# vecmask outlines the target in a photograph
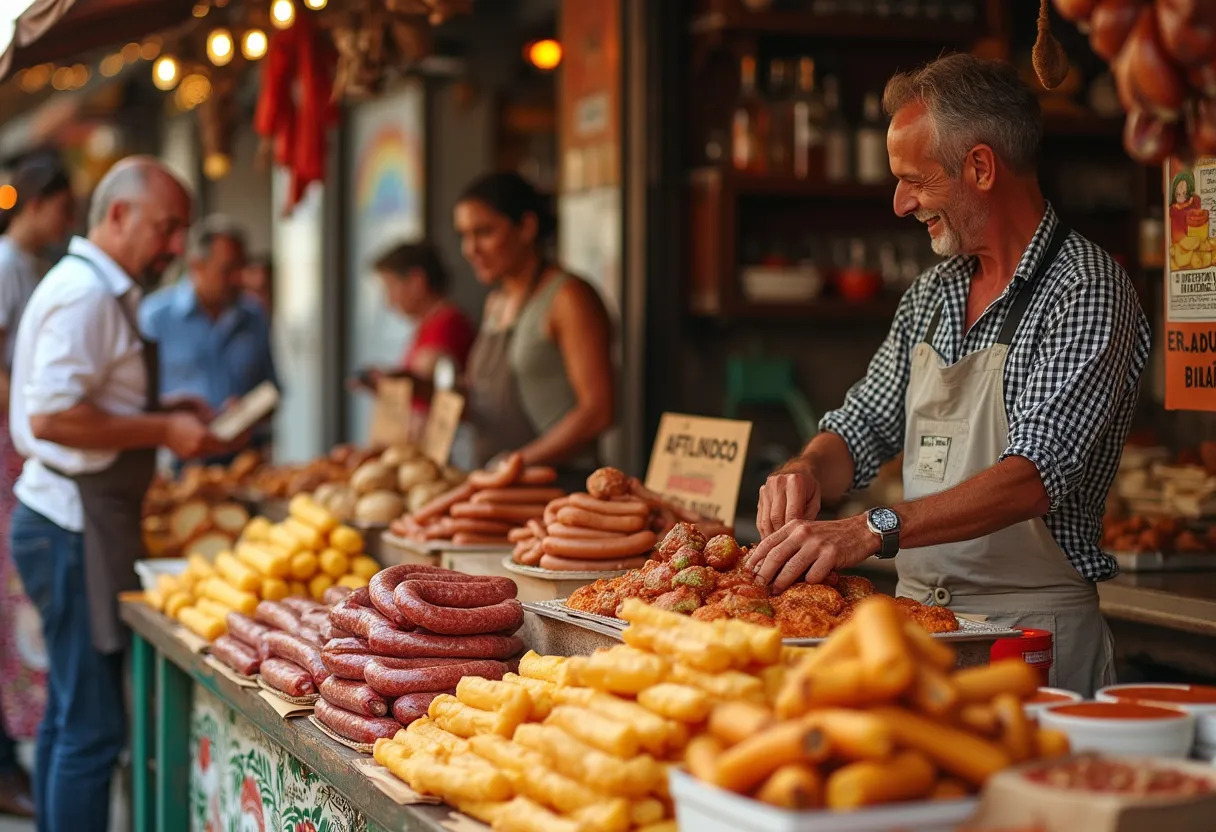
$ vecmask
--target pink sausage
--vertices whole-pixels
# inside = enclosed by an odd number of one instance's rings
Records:
[[[399,585],[394,593],[398,609],[414,624],[441,635],[470,635],[503,631],[514,632],[523,623],[523,608],[519,601],[512,597],[503,598],[499,588],[489,584],[446,584],[429,581],[408,581]],[[472,602],[497,598],[486,605],[479,605]],[[458,602],[451,605],[443,601]]]
[[[268,627],[238,612],[230,612],[226,617],[228,634],[234,638],[242,642],[256,651],[259,646],[261,638],[270,631]]]
[[[261,662],[258,675],[272,688],[290,696],[299,697],[316,693],[316,687],[308,672],[303,668],[289,661],[279,658],[269,658]]]
[[[523,643],[518,637],[498,635],[450,636],[425,633],[407,633],[383,627],[371,631],[368,640],[372,651],[381,655],[405,658],[440,657],[462,657],[470,659],[490,658],[505,659],[523,651]]]
[[[407,694],[454,688],[463,676],[481,676],[491,679],[501,679],[507,668],[502,662],[487,660],[472,661],[455,664],[400,670],[386,667],[375,658],[365,666],[365,678],[369,687],[383,696],[396,697]]]
[[[316,703],[314,713],[317,719],[340,736],[357,743],[370,744],[381,738],[389,739],[402,727],[395,719],[364,716],[335,706],[323,699],[319,699]]]
[[[325,679],[319,687],[319,693],[326,701],[341,708],[370,717],[382,717],[388,713],[388,702],[365,683],[331,677]]]
[[[271,655],[285,659],[306,669],[312,676],[314,684],[319,685],[322,680],[330,674],[322,661],[320,646],[310,643],[298,636],[282,632],[272,632],[265,638]]]

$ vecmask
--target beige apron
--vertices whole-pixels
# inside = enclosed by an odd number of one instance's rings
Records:
[[[1091,695],[1096,687],[1113,682],[1113,641],[1099,610],[1096,585],[1081,577],[1039,517],[973,540],[904,550],[896,557],[899,579],[897,593],[926,603],[947,606],[958,613],[985,615],[990,622],[1003,626],[1045,629],[1053,633],[1054,653],[1050,684]],[[906,426],[903,471],[905,499],[917,499],[952,488],[995,464],[1008,444],[1009,428],[1003,393],[1004,367],[1010,344],[1039,279],[1051,264],[1070,230],[1060,224],[1032,276],[1015,296],[995,343],[948,366],[931,345],[942,315],[937,311],[922,342],[914,347],[906,403]]]

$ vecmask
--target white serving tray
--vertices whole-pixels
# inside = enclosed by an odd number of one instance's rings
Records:
[[[673,767],[668,775],[679,828],[699,832],[952,832],[972,816],[978,804],[975,798],[947,801],[927,801],[889,805],[847,812],[784,810],[708,785]]]
[[[187,569],[188,560],[184,558],[152,558],[135,561],[134,568],[141,581],[143,591],[150,591],[154,589],[158,576],[165,574],[176,576],[181,575]]]
[[[508,556],[502,560],[503,569],[513,573],[553,581],[590,581],[613,578],[624,574],[629,570],[585,571],[555,570],[534,566],[519,564],[513,561],[512,557]]]

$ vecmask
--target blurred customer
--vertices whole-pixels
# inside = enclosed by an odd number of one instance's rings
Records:
[[[244,235],[224,217],[212,216],[201,222],[191,235],[188,265],[189,277],[146,298],[139,312],[143,333],[160,346],[160,383],[165,394],[198,396],[217,412],[229,401],[242,396],[264,381],[277,383],[267,315],[255,301],[246,296],[243,281],[245,262]],[[255,434],[254,445],[266,445],[270,439],[268,423]],[[205,459],[205,463],[228,463],[227,458]]]
[[[379,257],[373,267],[383,284],[386,299],[392,307],[416,324],[415,336],[404,354],[400,368],[392,370],[369,370],[362,374],[362,379],[373,387],[384,376],[409,376],[429,383],[441,359],[450,359],[458,372],[463,372],[476,334],[474,327],[457,306],[447,299],[448,274],[436,249],[431,244],[423,242],[397,245]],[[414,399],[414,428],[419,431],[425,423],[429,408],[428,399],[421,391]]]
[[[207,430],[207,406],[187,399],[173,406],[157,397],[156,348],[140,337],[137,316],[143,287],[152,283],[182,254],[192,203],[183,185],[161,163],[149,157],[131,157],[116,164],[98,184],[90,210],[88,238],[72,238],[67,255],[50,271],[32,295],[18,329],[13,361],[10,425],[17,450],[28,459],[14,490],[19,501],[11,522],[12,557],[41,616],[49,660],[46,712],[39,729],[34,793],[38,828],[46,832],[105,829],[109,818],[112,770],[127,737],[123,690],[123,652],[130,635],[118,618],[118,594],[140,586],[132,565],[143,553],[141,518],[144,496],[154,474],[157,447],[164,446],[183,459],[226,450]]]
[[[8,427],[8,410],[13,349],[18,325],[30,296],[47,269],[42,257],[45,250],[60,243],[69,232],[74,218],[74,200],[68,175],[57,159],[48,156],[33,158],[18,165],[10,182],[17,194],[15,206],[0,214],[0,338],[3,342],[3,367],[0,373],[0,711],[0,813],[32,816],[34,806],[28,774],[18,766],[13,737],[34,738],[45,704],[45,655],[28,655],[39,651],[41,636],[36,632],[19,633],[21,625],[37,627],[37,617],[24,590],[9,551],[9,524],[16,502],[11,490],[21,470],[22,459],[13,446]]]
[[[482,466],[504,453],[520,451],[528,465],[556,465],[563,485],[577,491],[598,464],[598,438],[612,425],[614,417],[614,370],[610,354],[611,326],[603,301],[592,286],[549,260],[546,245],[556,226],[546,199],[526,180],[516,173],[494,173],[468,185],[455,206],[454,223],[462,241],[462,251],[479,281],[493,289],[487,299],[480,332],[471,352],[467,374],[468,416],[476,431],[476,462]]]
[[[269,320],[272,316],[273,280],[273,272],[269,254],[250,257],[242,273],[241,281],[246,295],[259,305]]]

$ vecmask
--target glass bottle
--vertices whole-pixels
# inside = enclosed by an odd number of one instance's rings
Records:
[[[824,102],[827,113],[824,134],[824,171],[826,180],[835,183],[847,182],[851,177],[851,168],[850,163],[852,139],[852,131],[840,108],[839,81],[833,76],[826,76],[824,80]]]
[[[792,109],[793,163],[793,173],[797,178],[821,181],[824,177],[825,131],[827,113],[823,100],[815,86],[815,67],[813,58],[803,56],[798,62],[797,90],[794,96]]]
[[[731,155],[734,168],[749,173],[765,173],[767,165],[766,155],[770,115],[766,104],[759,94],[756,85],[756,61],[754,56],[744,56],[740,63],[740,90],[738,102],[733,112],[731,126]]]
[[[882,116],[881,103],[878,95],[873,92],[866,94],[863,103],[863,118],[856,131],[856,160],[858,181],[864,184],[879,184],[887,180],[889,173],[889,168],[886,147],[886,127]]]
[[[790,92],[791,88],[788,61],[775,59],[770,64],[769,74],[768,95],[771,117],[768,145],[769,174],[787,174],[792,170],[794,130],[793,123],[793,102]]]

